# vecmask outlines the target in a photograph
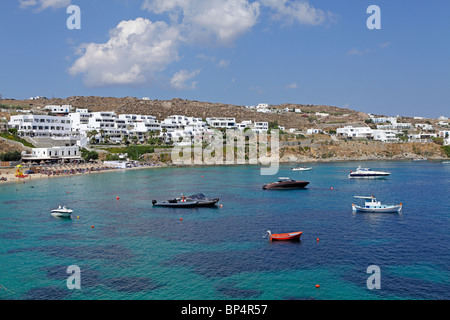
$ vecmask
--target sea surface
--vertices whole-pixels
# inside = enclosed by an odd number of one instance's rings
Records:
[[[290,165],[282,165],[276,176],[261,176],[259,166],[184,167],[135,170],[29,181],[0,185],[0,299],[118,300],[218,300],[349,299],[353,300],[380,299],[450,299],[450,165],[429,161],[419,162],[404,161],[400,162],[367,162],[311,163],[312,171],[293,172]],[[152,207],[151,200],[163,200],[200,192],[211,197],[219,197],[222,207],[183,209]],[[355,213],[350,209],[356,195],[367,196],[373,195],[385,203],[403,203],[403,212],[399,214]],[[264,183],[275,181],[282,176],[311,181],[306,190],[274,191],[261,190]],[[392,173],[388,179],[357,180],[348,178],[348,173],[359,165]],[[275,233],[304,231],[300,242],[271,242],[263,237],[268,229]],[[69,290],[67,268],[73,265],[80,267],[80,289]],[[75,210],[70,219],[53,218],[49,212],[61,204]],[[368,266],[379,266],[380,289],[369,289],[367,283],[372,274],[367,272]]]

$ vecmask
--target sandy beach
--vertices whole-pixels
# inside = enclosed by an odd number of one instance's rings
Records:
[[[88,163],[84,164],[61,165],[38,168],[33,174],[28,174],[24,173],[32,168],[21,167],[22,172],[27,176],[23,178],[19,178],[15,176],[16,168],[0,168],[0,185],[8,183],[20,183],[38,180],[39,179],[51,179],[61,177],[66,177],[76,175],[87,175],[99,173],[123,171],[124,170],[130,170],[154,168],[159,168],[164,167],[159,164],[145,165],[123,169],[119,169],[106,166],[100,163]]]

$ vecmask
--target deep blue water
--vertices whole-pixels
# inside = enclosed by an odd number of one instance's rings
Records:
[[[365,162],[363,166],[392,172],[388,179],[374,180],[353,180],[346,175],[360,163],[312,163],[313,171],[293,173],[288,165],[282,166],[277,176],[261,176],[258,166],[198,167],[149,169],[31,181],[25,183],[0,185],[0,299],[178,299],[245,299],[260,300],[297,299],[450,299],[450,205],[450,166],[435,162]],[[198,191],[219,199],[223,207],[189,209],[153,208],[150,200],[162,200]],[[353,195],[372,195],[387,203],[404,203],[402,214],[364,214],[352,212]],[[265,191],[260,188],[265,183],[277,180],[280,175],[312,181],[306,190]],[[303,230],[301,242],[270,242],[262,237],[268,229],[275,233]],[[81,290],[68,290],[66,268],[77,264],[81,270]],[[381,289],[368,290],[366,283],[369,275],[366,271],[369,265],[378,265],[381,271]],[[71,219],[55,219],[49,211],[59,205],[66,205],[75,210]]]

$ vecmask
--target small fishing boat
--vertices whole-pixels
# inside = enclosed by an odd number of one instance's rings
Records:
[[[51,215],[57,217],[70,217],[70,216],[73,212],[73,210],[71,209],[69,209],[64,206],[63,207],[59,206],[58,209],[55,209],[51,211]]]
[[[450,161],[443,161],[442,164],[450,164]]]
[[[208,198],[202,193],[198,193],[193,195],[185,197],[185,200],[190,201],[197,201],[196,207],[197,206],[214,206],[219,200],[219,198]],[[175,199],[179,201],[183,200],[183,197],[179,198]]]
[[[380,213],[397,213],[401,212],[402,208],[402,202],[398,205],[391,205],[381,204],[381,202],[376,200],[376,199],[373,195],[369,197],[363,196],[355,196],[353,197],[358,198],[364,200],[364,204],[358,205],[352,204],[352,210],[357,212]]]
[[[349,178],[382,178],[387,177],[391,174],[389,172],[377,171],[370,170],[370,168],[362,168],[360,165],[356,170],[355,172],[351,171],[349,175]]]
[[[269,230],[265,233],[267,234],[263,237],[267,237],[268,236],[270,241],[282,241],[295,240],[299,240],[302,234],[302,232],[300,231],[288,233],[272,234],[270,230]]]
[[[265,190],[277,190],[296,189],[301,189],[306,187],[310,182],[308,181],[294,180],[287,177],[279,177],[279,181],[271,183],[265,184],[262,188]]]
[[[308,167],[300,166],[302,167],[298,167],[292,168],[292,171],[308,171],[312,169],[312,167]]]

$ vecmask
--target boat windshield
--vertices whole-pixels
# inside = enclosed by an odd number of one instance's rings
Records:
[[[197,193],[199,194],[196,194],[189,196],[189,198],[194,199],[204,199],[207,197],[203,194],[201,193]]]

